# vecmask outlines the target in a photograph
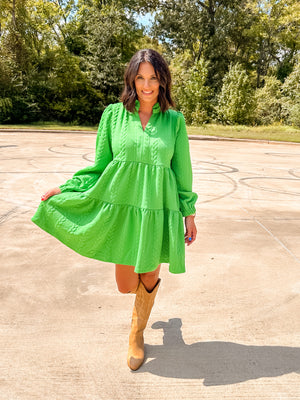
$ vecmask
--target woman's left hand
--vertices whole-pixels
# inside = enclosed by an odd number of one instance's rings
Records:
[[[195,223],[195,216],[191,215],[186,217],[185,218],[185,225],[186,229],[185,236],[185,244],[186,242],[188,246],[194,242],[196,238],[197,232],[197,231]]]

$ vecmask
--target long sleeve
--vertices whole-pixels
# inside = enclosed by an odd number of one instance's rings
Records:
[[[81,192],[85,191],[91,188],[96,182],[101,175],[105,168],[112,159],[113,158],[111,146],[111,138],[110,125],[112,113],[112,105],[109,105],[104,111],[101,118],[98,129],[96,142],[96,146],[95,161],[94,165],[86,167],[76,172],[71,179],[68,180],[63,184],[59,186],[62,192],[74,191]]]
[[[191,160],[190,155],[189,144],[184,117],[179,111],[178,116],[176,134],[176,138],[174,152],[171,162],[171,167],[175,174],[176,178],[179,198],[180,210],[184,217],[196,213],[195,205],[198,195],[192,191],[192,181],[193,181]]]

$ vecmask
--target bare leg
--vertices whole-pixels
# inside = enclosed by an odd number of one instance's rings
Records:
[[[135,273],[134,270],[135,267],[133,266],[119,264],[115,264],[115,275],[118,288],[118,290],[122,293],[126,293],[135,292],[138,286],[139,282],[139,274]]]

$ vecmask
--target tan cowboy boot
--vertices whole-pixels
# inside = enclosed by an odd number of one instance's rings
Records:
[[[155,297],[157,293],[160,283],[160,278],[151,292],[147,291],[144,285],[141,280],[136,293],[136,297],[134,306],[133,310],[132,319],[131,330],[129,338],[129,348],[128,352],[127,363],[130,369],[136,370],[143,364],[144,360],[144,343],[143,332],[146,327],[154,302]]]

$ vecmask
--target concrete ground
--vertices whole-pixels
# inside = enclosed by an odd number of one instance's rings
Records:
[[[187,274],[171,275],[166,264],[161,272],[162,282],[145,336],[147,360],[138,372],[131,372],[126,365],[128,336],[134,296],[118,294],[114,280],[114,265],[82,257],[34,225],[30,220],[45,190],[62,183],[76,171],[92,162],[95,137],[92,133],[0,132],[1,169],[0,206],[0,264],[0,400],[101,400],[168,399],[293,400],[300,399],[300,306],[300,145],[201,140],[190,140],[194,174],[194,189],[199,195],[196,220],[198,229],[198,240],[186,250]]]

